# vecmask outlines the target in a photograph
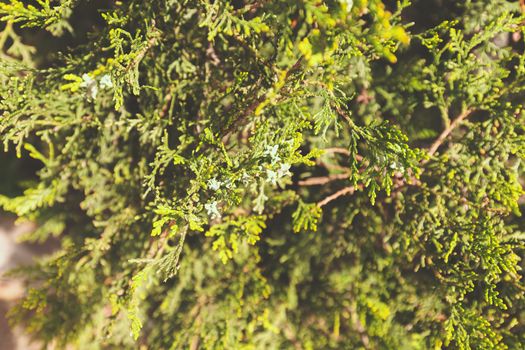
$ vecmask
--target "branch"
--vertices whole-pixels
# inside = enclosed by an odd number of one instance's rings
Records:
[[[127,72],[139,65],[142,60],[148,51],[153,47],[158,44],[159,39],[161,36],[161,32],[155,28],[155,21],[153,21],[152,26],[152,35],[147,41],[145,46],[140,49],[139,51],[128,65],[126,68],[126,72]]]
[[[353,186],[348,186],[338,191],[319,202],[317,204],[318,207],[322,207],[331,202],[342,196],[346,195],[350,195],[354,193],[356,188]],[[361,185],[357,187],[362,187],[362,185]]]
[[[346,310],[350,311],[351,320],[361,339],[362,344],[365,349],[370,349],[370,340],[367,333],[365,328],[361,322],[359,318],[359,317],[355,303],[351,303],[353,304]]]
[[[238,127],[244,123],[245,119],[249,117],[267,98],[267,92],[261,96],[255,99],[244,111],[239,118],[226,127],[223,133],[225,135],[229,133],[234,129]],[[303,56],[300,56],[297,60],[286,72],[285,78],[285,82],[287,82],[290,76],[301,67]]]
[[[351,154],[349,150],[345,148],[339,147],[332,147],[330,148],[323,149],[324,153],[345,154],[344,155],[350,156]]]
[[[334,174],[326,176],[318,177],[312,177],[305,180],[302,180],[298,182],[299,187],[300,186],[310,186],[323,185],[327,183],[332,181],[348,179],[350,175],[349,173],[344,173],[340,174]]]
[[[460,125],[462,121],[470,116],[474,109],[468,108],[459,115],[439,136],[430,147],[428,150],[428,155],[433,156],[452,131]],[[425,161],[423,164],[427,162]]]
[[[352,128],[353,128],[356,126],[352,119],[351,119],[349,115],[347,115],[345,111],[338,105],[335,105],[335,108],[338,114],[345,119]]]

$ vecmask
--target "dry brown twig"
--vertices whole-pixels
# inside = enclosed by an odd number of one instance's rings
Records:
[[[309,179],[299,181],[298,184],[300,186],[310,186],[323,185],[327,183],[332,181],[348,179],[350,175],[350,173],[343,173],[339,174],[332,174],[327,176],[315,177],[307,178]]]
[[[327,154],[332,154],[330,153],[337,154],[341,154],[349,156],[351,155],[350,151],[348,149],[341,147],[333,147],[329,148],[323,149],[324,153]]]
[[[433,156],[446,139],[454,129],[460,125],[462,121],[469,117],[474,110],[469,108],[465,110],[443,131],[429,148],[428,151],[429,156]],[[425,160],[421,163],[424,164],[428,162],[428,160]]]
[[[348,186],[336,192],[317,203],[317,206],[322,207],[336,199],[342,196],[346,195],[350,195],[354,193],[356,189],[354,186]],[[358,185],[358,189],[362,189],[362,185]]]

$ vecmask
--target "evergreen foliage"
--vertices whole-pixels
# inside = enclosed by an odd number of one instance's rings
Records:
[[[17,165],[30,160],[39,163],[37,177],[23,182],[24,193],[0,195],[0,207],[39,225],[26,239],[33,242],[60,236],[61,249],[35,266],[18,271],[29,279],[29,293],[10,315],[48,346],[89,349],[525,349],[525,286],[522,282],[525,230],[522,218],[525,148],[525,68],[525,2],[500,0],[466,1],[307,0],[295,1],[155,0],[147,1],[5,0],[0,3],[0,135],[5,152],[15,152]]]

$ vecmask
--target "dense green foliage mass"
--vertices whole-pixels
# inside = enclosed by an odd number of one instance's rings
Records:
[[[35,242],[60,236],[61,250],[22,272],[32,288],[10,315],[46,344],[86,349],[525,349],[525,286],[522,280],[525,223],[520,217],[525,169],[525,110],[524,2],[499,0],[416,0],[412,1],[360,0],[261,0],[35,1],[5,0],[0,3],[0,137],[6,153],[19,156],[9,167],[38,163],[36,177],[18,175],[23,191],[0,196],[2,208],[39,225],[26,239]]]

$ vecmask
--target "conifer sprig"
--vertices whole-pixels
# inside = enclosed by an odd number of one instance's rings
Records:
[[[21,272],[30,281],[27,295],[11,313],[12,320],[24,324],[34,337],[55,348],[118,349],[355,349],[519,349],[524,347],[523,222],[525,123],[523,92],[525,82],[523,1],[403,1],[234,1],[174,0],[97,2],[8,0],[0,4],[0,136],[6,152],[15,152],[15,164],[38,164],[39,169],[18,194],[0,194],[0,207],[38,225],[25,239],[41,242],[52,236],[60,238],[60,250]],[[60,46],[61,55],[47,52],[48,44]]]

